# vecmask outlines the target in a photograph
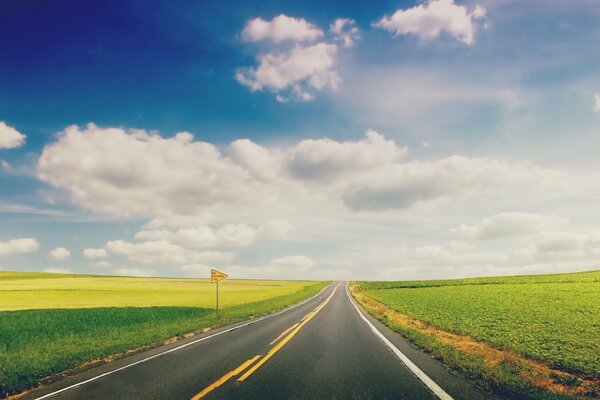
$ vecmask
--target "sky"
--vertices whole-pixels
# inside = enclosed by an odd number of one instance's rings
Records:
[[[446,0],[357,2],[353,1],[190,1],[127,0],[123,2],[7,0],[0,2],[0,270],[207,278],[211,266],[235,278],[318,279],[421,279],[564,272],[597,269],[600,258],[600,12],[597,1]]]

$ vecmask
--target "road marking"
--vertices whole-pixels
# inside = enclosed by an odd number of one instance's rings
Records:
[[[397,357],[436,395],[439,399],[446,400],[453,400],[453,398],[447,393],[436,383],[417,366],[389,340],[370,322],[360,310],[351,295],[348,289],[348,284],[346,284],[346,293],[352,304],[360,316],[367,324],[370,328]]]
[[[300,330],[304,326],[323,308],[324,308],[331,299],[339,286],[339,283],[334,289],[329,297],[320,305],[313,311],[307,315],[305,319],[283,339],[274,347],[259,361],[251,368],[247,371],[239,378],[238,377],[238,382],[242,382],[248,378],[253,373],[265,363],[293,338]]]
[[[231,378],[237,375],[242,372],[261,356],[259,355],[246,361],[234,370],[229,372],[209,386],[207,387],[190,400],[198,400],[202,398],[212,391],[220,386],[226,382]]]
[[[314,310],[312,311],[306,315],[301,319],[301,323],[303,321],[315,312]]]
[[[270,341],[269,345],[272,345],[278,341],[284,336],[288,333],[293,329],[299,325],[299,323],[297,323],[288,328],[284,331],[275,339],[271,342]]]
[[[174,352],[192,345],[212,338],[259,322],[269,318],[271,318],[289,311],[302,305],[312,300],[322,294],[326,290],[334,284],[332,283],[313,296],[295,305],[272,314],[261,317],[210,335],[181,345],[173,348],[126,365],[117,369],[109,371],[88,379],[66,387],[36,398],[34,400],[41,400],[83,385],[109,375],[131,367],[151,360],[160,356]]]

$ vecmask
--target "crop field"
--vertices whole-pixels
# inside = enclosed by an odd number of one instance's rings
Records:
[[[553,275],[426,281],[380,282],[359,282],[361,292],[400,313],[450,332],[471,337],[499,348],[513,351],[562,371],[566,371],[594,381],[600,380],[600,271]]]
[[[0,311],[35,309],[115,307],[179,306],[184,307],[215,307],[215,287],[206,279],[177,279],[71,275],[40,273],[17,273],[0,271]],[[220,306],[227,307],[260,301],[287,294],[304,288],[308,282],[298,281],[280,281],[226,280],[220,283]]]
[[[312,295],[328,284],[324,282],[298,281],[225,280],[219,283],[222,317],[217,321],[214,313],[215,289],[207,280],[86,276],[70,275],[0,272],[0,397],[34,386],[40,378],[74,367],[88,361],[119,353],[142,346],[158,343],[162,340],[208,327],[236,321],[285,307]]]

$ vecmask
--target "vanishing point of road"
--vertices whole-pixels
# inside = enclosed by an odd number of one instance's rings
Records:
[[[359,309],[349,295],[345,283],[335,283],[307,301],[270,316],[255,319],[218,329],[92,368],[27,393],[24,399],[182,399],[419,399],[489,399],[493,397],[444,369],[438,362],[410,346],[405,339]]]

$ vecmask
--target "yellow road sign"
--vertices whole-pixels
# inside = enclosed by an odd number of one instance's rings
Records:
[[[211,283],[215,283],[228,277],[228,275],[215,269],[211,269]]]

